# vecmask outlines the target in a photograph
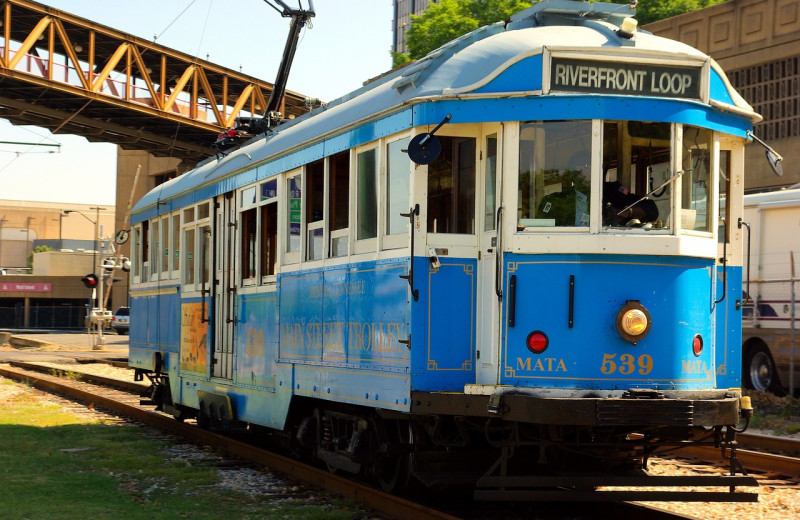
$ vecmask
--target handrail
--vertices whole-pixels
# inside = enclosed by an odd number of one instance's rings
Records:
[[[202,237],[201,260],[201,269],[200,276],[202,280],[201,287],[201,323],[207,323],[211,320],[205,316],[207,316],[206,307],[206,294],[210,294],[210,289],[207,288],[206,283],[206,276],[205,278],[207,251],[206,252],[207,243],[205,236]],[[203,230],[203,235],[211,235],[211,231],[208,227]]]
[[[497,239],[495,260],[496,264],[495,275],[495,291],[499,300],[502,300],[503,294],[502,285],[502,235],[503,237],[502,228],[502,218],[503,206],[500,206],[497,211],[496,224]]]
[[[414,288],[413,280],[414,266],[414,245],[415,241],[414,236],[414,217],[419,215],[420,209],[419,204],[415,204],[415,207],[410,208],[409,213],[402,213],[399,215],[410,219],[410,233],[411,237],[410,250],[410,265],[407,275],[400,275],[400,278],[407,279],[415,302],[419,300],[419,291]]]

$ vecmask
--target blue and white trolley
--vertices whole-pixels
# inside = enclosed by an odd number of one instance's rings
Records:
[[[154,382],[152,399],[180,419],[195,417],[201,425],[245,424],[283,431],[292,446],[334,469],[375,478],[385,489],[398,490],[411,480],[430,486],[469,481],[480,499],[538,499],[558,487],[571,499],[602,499],[595,485],[660,485],[643,471],[651,454],[692,444],[732,446],[738,422],[751,409],[740,393],[742,268],[741,229],[744,145],[757,113],[737,94],[714,59],[684,44],[636,30],[628,5],[546,0],[504,22],[483,27],[350,94],[274,129],[150,191],[133,209],[130,365]],[[610,498],[707,500],[715,493],[611,492]],[[755,480],[735,474],[694,480],[689,484],[754,485]],[[726,500],[754,500],[755,493],[717,493]]]

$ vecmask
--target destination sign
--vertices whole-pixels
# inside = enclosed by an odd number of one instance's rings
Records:
[[[626,62],[609,62],[553,57],[551,63],[551,76],[550,87],[552,91],[590,92],[595,93],[680,98],[700,99],[700,79],[701,69],[697,67],[685,67],[667,66]]]

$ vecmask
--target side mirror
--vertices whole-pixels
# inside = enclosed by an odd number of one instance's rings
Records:
[[[451,119],[451,114],[447,114],[445,118],[430,132],[416,135],[409,144],[407,152],[411,160],[416,164],[425,165],[429,164],[438,158],[441,152],[441,144],[438,138],[434,135],[437,130]]]
[[[765,148],[766,157],[773,171],[779,176],[783,175],[782,165],[781,163],[784,158],[773,149],[749,130],[745,134],[754,141],[761,145]]]
[[[766,156],[769,163],[775,173],[779,176],[783,176],[783,172],[781,163],[783,158],[772,149],[768,148],[766,151]]]

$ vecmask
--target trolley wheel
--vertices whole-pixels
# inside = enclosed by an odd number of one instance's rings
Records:
[[[389,444],[389,449],[387,453],[378,453],[375,458],[375,476],[378,484],[382,490],[389,493],[400,494],[406,491],[409,486],[413,469],[414,456],[407,448],[412,442],[413,438],[411,430],[411,425],[403,421],[387,421],[383,425],[388,431],[386,440]]]
[[[743,382],[746,387],[760,391],[767,391],[779,394],[783,393],[778,378],[775,365],[773,360],[767,349],[762,346],[756,346],[748,351],[744,361],[743,372]]]
[[[412,457],[411,453],[402,453],[391,456],[381,456],[378,462],[377,480],[380,487],[383,491],[390,493],[402,493],[408,486],[412,470]]]

